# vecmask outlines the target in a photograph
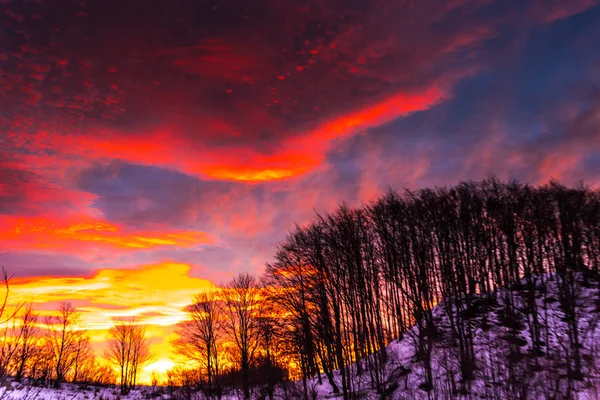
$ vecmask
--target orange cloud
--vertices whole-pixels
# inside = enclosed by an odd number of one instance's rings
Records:
[[[181,309],[191,302],[193,295],[203,290],[210,290],[215,287],[210,281],[189,276],[191,265],[171,262],[166,262],[133,269],[110,269],[100,270],[92,278],[78,277],[71,278],[55,277],[28,279],[14,279],[11,288],[11,298],[14,302],[25,301],[33,301],[40,304],[65,300],[90,302],[77,308],[84,313],[85,324],[92,329],[102,329],[112,327],[114,319],[125,317],[137,317],[144,322],[154,325],[168,326],[178,322],[186,315]]]
[[[0,220],[0,240],[6,248],[15,249],[30,249],[71,250],[78,244],[84,243],[119,249],[145,249],[164,246],[192,247],[199,244],[213,244],[213,240],[207,233],[195,231],[149,232],[124,230],[116,225],[85,216],[64,221],[32,217],[14,217],[2,216]]]

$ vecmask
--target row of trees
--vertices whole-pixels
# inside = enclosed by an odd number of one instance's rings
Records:
[[[90,341],[90,337],[83,328],[80,315],[70,302],[63,302],[56,314],[42,319],[29,305],[20,307],[6,319],[0,346],[0,374],[4,377],[14,377],[18,382],[25,378],[40,384],[52,383],[57,386],[64,382],[82,382],[100,384],[107,384],[113,381],[112,369],[99,361],[95,356]]]
[[[199,294],[186,310],[188,318],[178,326],[174,347],[184,362],[169,373],[169,384],[220,399],[226,387],[240,387],[246,399],[257,389],[261,398],[273,398],[276,386],[287,380],[302,379],[302,398],[311,397],[311,384],[325,381],[345,399],[360,399],[365,380],[384,399],[411,366],[391,366],[386,347],[394,339],[408,338],[414,343],[415,359],[422,373],[420,391],[434,395],[443,389],[452,395],[471,392],[471,382],[478,378],[507,398],[525,398],[535,387],[525,378],[530,371],[545,369],[556,371],[556,391],[549,397],[571,397],[578,383],[591,373],[592,355],[586,347],[585,337],[593,327],[582,315],[590,301],[600,304],[600,193],[585,187],[568,188],[554,183],[540,187],[491,179],[449,187],[390,193],[360,208],[342,207],[328,215],[318,215],[311,224],[296,227],[280,246],[261,279],[243,273],[218,290]],[[9,338],[18,338],[16,350],[9,347],[0,367],[12,375],[60,381],[84,379],[89,341],[74,321],[75,310],[65,304],[53,321],[47,321],[42,338],[27,342],[27,318],[33,331],[40,329],[32,311],[25,309]],[[105,357],[117,367],[123,394],[135,386],[137,373],[151,357],[142,325],[124,321],[111,329],[111,343]],[[490,346],[506,349],[506,354],[482,357],[475,333],[486,329],[488,312],[493,311],[502,325],[502,332]],[[443,362],[444,374],[434,370],[434,348],[447,347]],[[561,328],[559,341],[552,315],[559,304]],[[595,287],[596,298],[583,300],[580,295]],[[443,322],[433,313],[436,306],[447,316]],[[36,355],[21,361],[25,346]]]
[[[223,393],[224,386],[241,386],[245,398],[251,398],[251,389],[259,386],[263,396],[273,398],[275,386],[287,377],[286,364],[287,357],[281,352],[282,346],[276,345],[279,339],[275,335],[282,316],[276,313],[271,306],[263,282],[248,274],[241,274],[221,289],[196,295],[192,305],[186,308],[188,319],[179,325],[177,338],[173,343],[177,353],[185,358],[189,363],[184,368],[185,382],[179,381],[178,385],[190,385],[203,391],[206,396],[220,398]],[[177,374],[181,380],[182,373]]]
[[[582,287],[597,284],[600,261],[600,193],[584,187],[568,188],[554,183],[537,188],[515,182],[505,183],[490,179],[477,183],[462,183],[454,187],[408,191],[402,194],[391,191],[377,201],[356,209],[344,206],[328,216],[320,216],[308,226],[296,228],[279,248],[274,263],[268,265],[266,275],[273,301],[285,311],[284,334],[289,336],[304,379],[324,372],[332,387],[346,398],[357,398],[357,377],[368,373],[373,388],[384,397],[386,392],[386,343],[411,334],[424,374],[421,390],[435,391],[432,351],[440,334],[432,310],[439,302],[448,317],[453,351],[446,382],[437,383],[451,388],[451,392],[468,392],[476,370],[485,370],[474,346],[476,314],[481,311],[481,298],[488,298],[501,305],[502,322],[507,328],[508,351],[505,369],[496,371],[495,378],[484,376],[478,378],[506,384],[510,396],[521,398],[528,384],[523,377],[530,365],[539,367],[542,359],[560,360],[555,366],[568,383],[566,393],[570,397],[574,383],[584,377],[581,334]],[[567,345],[552,340],[548,317],[548,280],[556,284],[558,301],[566,327]],[[525,343],[532,343],[533,353],[524,355],[521,350]],[[341,386],[332,377],[335,370],[340,370]],[[515,299],[516,290],[498,290],[517,287],[520,297]],[[348,367],[358,360],[353,374]]]
[[[311,395],[310,383],[324,380],[346,399],[360,398],[360,388],[366,378],[383,399],[410,366],[390,367],[385,345],[406,335],[414,342],[415,357],[423,373],[419,388],[425,393],[437,393],[444,387],[453,395],[470,392],[470,384],[476,377],[512,398],[523,398],[533,389],[525,377],[531,369],[550,368],[556,371],[556,380],[567,383],[556,390],[571,398],[576,383],[585,378],[588,359],[582,339],[582,288],[597,285],[600,262],[600,193],[585,187],[568,188],[554,183],[537,188],[515,182],[505,183],[492,179],[470,182],[451,187],[400,193],[391,191],[377,201],[356,209],[344,205],[329,215],[318,215],[312,223],[292,231],[281,245],[261,280],[242,274],[220,290],[199,295],[187,310],[189,319],[180,325],[175,347],[190,363],[186,380],[218,397],[232,370],[238,371],[246,399],[254,383],[261,385],[272,398],[274,383],[251,379],[253,372],[265,367],[282,371],[276,379],[301,378],[304,399]],[[506,334],[490,345],[508,349],[502,359],[483,358],[475,345],[475,331],[482,328],[493,304]],[[558,301],[567,339],[557,343],[548,312],[554,301]],[[433,351],[442,339],[450,349],[441,381],[432,364]],[[442,327],[432,311],[438,303],[447,316],[447,324]],[[526,343],[531,343],[531,350],[523,350]]]
[[[109,330],[108,348],[103,359],[97,357],[91,345],[90,337],[82,322],[81,315],[70,302],[62,302],[57,312],[53,315],[43,318],[29,305],[19,305],[10,313],[6,312],[9,292],[9,277],[4,272],[4,281],[6,290],[3,305],[0,309],[0,320],[4,314],[3,322],[4,326],[0,340],[0,377],[5,378],[11,377],[19,382],[25,379],[38,384],[52,384],[58,388],[63,382],[82,383],[101,385],[115,384],[117,380],[116,369],[120,372],[118,379],[123,395],[135,387],[140,369],[152,359],[149,342],[146,337],[145,328],[132,320],[119,322]]]

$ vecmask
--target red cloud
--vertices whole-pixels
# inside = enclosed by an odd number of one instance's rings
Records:
[[[432,106],[447,98],[454,82],[468,70],[478,70],[479,64],[458,71],[434,68],[458,50],[474,49],[494,33],[496,23],[457,24],[452,20],[449,32],[431,28],[450,14],[457,6],[432,7],[421,4],[409,13],[414,20],[407,20],[405,7],[392,4],[363,7],[336,0],[330,4],[315,4],[302,12],[284,3],[251,12],[227,4],[203,17],[204,25],[190,18],[198,13],[194,7],[179,16],[164,2],[146,13],[134,13],[126,4],[115,8],[109,16],[104,9],[91,7],[84,23],[47,9],[39,30],[56,39],[56,43],[36,42],[16,53],[24,60],[7,59],[5,96],[0,95],[0,102],[15,117],[5,120],[11,147],[37,153],[46,148],[54,153],[54,160],[68,160],[67,164],[114,158],[147,165],[160,165],[203,177],[226,180],[263,181],[291,178],[313,170],[321,163],[332,142]],[[42,81],[23,74],[20,62],[44,77]],[[179,21],[178,28],[156,31],[166,19]],[[107,31],[113,20],[130,21],[136,32],[127,31],[128,23]],[[63,23],[65,31],[56,32],[50,28],[54,21]],[[409,31],[415,42],[404,40]],[[226,18],[220,23],[212,22],[213,18]],[[25,103],[35,101],[35,109]],[[75,37],[69,29],[79,32]]]
[[[432,87],[420,93],[398,93],[376,103],[324,122],[309,132],[292,134],[281,133],[283,138],[272,153],[265,153],[251,147],[240,147],[233,144],[227,147],[220,148],[196,142],[193,138],[180,135],[175,128],[164,128],[143,134],[129,135],[109,131],[99,132],[89,137],[82,136],[73,138],[67,136],[59,137],[38,138],[36,145],[40,147],[53,143],[63,152],[63,156],[71,159],[81,155],[87,160],[119,159],[134,163],[149,165],[161,165],[194,175],[227,180],[252,181],[260,181],[290,178],[310,171],[321,163],[326,152],[334,140],[356,134],[414,112],[425,110],[448,97],[446,90],[436,87]],[[235,137],[232,127],[223,122],[206,120],[209,128],[222,130]]]

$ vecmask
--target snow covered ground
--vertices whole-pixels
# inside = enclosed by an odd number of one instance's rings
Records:
[[[0,388],[0,399],[5,400],[116,400],[167,399],[169,398],[164,388],[143,387],[137,390],[133,390],[128,396],[121,396],[118,387],[96,387],[83,385],[65,384],[59,389],[31,386],[20,384],[13,382],[10,386]]]
[[[118,387],[98,387],[82,385],[67,384],[63,384],[60,389],[30,386],[13,382],[13,383],[0,388],[0,400],[151,400],[164,400],[178,398],[170,394],[168,387],[145,387],[143,386],[131,391],[128,395],[121,395]],[[242,394],[224,395],[221,400],[238,400],[243,399]],[[204,398],[199,392],[191,397],[194,400],[203,400]]]

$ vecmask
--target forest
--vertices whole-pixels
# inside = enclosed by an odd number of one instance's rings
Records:
[[[402,398],[409,376],[418,376],[415,389],[423,398],[466,398],[480,389],[492,398],[575,398],[582,388],[597,387],[597,351],[593,340],[600,309],[600,192],[582,184],[570,188],[554,182],[539,187],[491,178],[477,182],[462,182],[454,186],[401,192],[390,190],[378,199],[358,207],[343,205],[330,214],[316,214],[312,222],[291,229],[260,277],[242,273],[217,290],[199,293],[185,310],[188,318],[178,326],[173,346],[178,356],[176,365],[160,383],[173,399],[225,398],[235,392],[245,399],[320,399],[318,387],[326,384],[331,396],[347,399],[376,398]],[[58,386],[63,382],[103,385],[117,384],[124,395],[137,385],[139,370],[153,359],[143,324],[134,320],[121,321],[109,331],[109,346],[104,354],[94,354],[77,312],[70,303],[63,303],[55,316],[43,320],[28,304],[11,313],[2,308],[5,327],[1,345],[0,370],[4,379],[27,380],[33,384]],[[390,350],[390,343],[411,343],[410,362],[398,363]],[[498,332],[486,351],[478,338],[490,331]],[[5,274],[6,292],[5,307],[9,297],[9,276]]]

